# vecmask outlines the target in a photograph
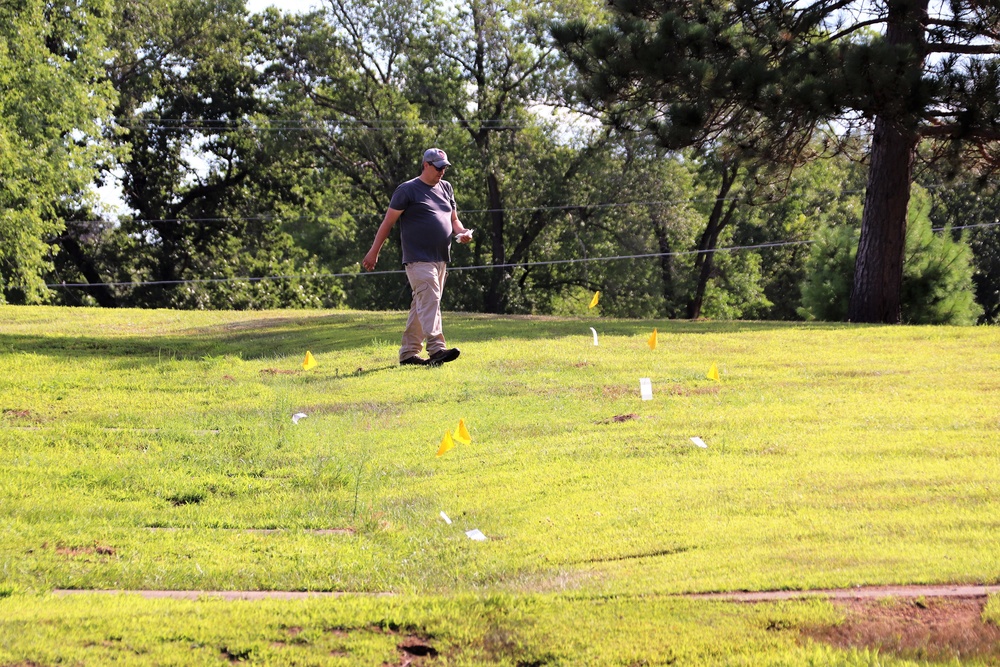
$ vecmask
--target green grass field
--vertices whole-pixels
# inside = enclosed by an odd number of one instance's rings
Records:
[[[839,610],[824,600],[751,605],[683,598],[690,592],[825,588],[883,584],[1000,583],[1000,333],[997,329],[529,318],[445,314],[445,332],[463,357],[437,370],[395,365],[404,314],[347,312],[193,312],[1,307],[0,317],[0,665],[99,664],[401,664],[400,643],[433,644],[434,652],[412,664],[604,665],[683,664],[909,664],[906,658],[860,649],[836,649],[802,638],[802,629],[838,623]],[[147,600],[134,596],[54,596],[53,589],[339,591],[358,595],[293,601]],[[442,436],[463,418],[473,441],[435,457]],[[653,401],[640,400],[639,378],[652,379]],[[317,368],[301,370],[306,349],[316,355]],[[984,616],[1000,620],[1000,604],[992,599]],[[645,343],[654,326],[660,331],[656,351]],[[722,373],[719,383],[705,377],[714,362]],[[481,529],[488,541],[469,540],[470,529]]]

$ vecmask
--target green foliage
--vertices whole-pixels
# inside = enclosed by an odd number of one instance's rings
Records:
[[[806,266],[806,279],[802,285],[802,305],[797,312],[805,320],[843,321],[847,319],[848,301],[851,289],[857,248],[858,229],[850,226],[844,225],[833,227],[820,228],[814,241]]]
[[[993,18],[950,4],[932,21],[926,21],[927,4],[882,0],[871,5],[853,0],[841,3],[784,1],[719,4],[710,0],[626,0],[612,3],[612,18],[601,24],[579,17],[555,25],[554,37],[582,77],[577,87],[585,99],[615,126],[650,132],[665,146],[729,150],[745,159],[792,167],[809,158],[817,127],[833,121],[839,126],[832,144],[850,141],[855,130],[874,120],[874,145],[869,163],[869,202],[863,217],[864,236],[877,241],[863,245],[849,312],[855,321],[893,322],[899,318],[902,273],[898,256],[912,177],[912,157],[921,138],[934,145],[929,154],[950,158],[952,165],[987,163],[994,169],[998,161],[987,147],[998,139],[995,130],[1000,119],[1000,60],[995,58]],[[983,46],[969,47],[970,41],[982,40]]]
[[[933,205],[930,215],[936,226],[960,229],[972,252],[972,261],[975,268],[973,279],[975,286],[976,302],[985,310],[981,322],[996,323],[1000,317],[1000,226],[997,211],[1000,204],[996,187],[973,174],[962,173],[953,179],[938,171],[925,174],[924,182],[932,198]]]
[[[298,186],[298,172],[303,167],[297,144],[273,129],[270,118],[281,113],[264,91],[265,81],[259,59],[266,54],[260,29],[246,18],[241,0],[202,2],[171,0],[138,3],[122,0],[112,15],[112,40],[121,47],[107,65],[109,82],[115,86],[120,102],[116,110],[118,127],[111,137],[121,147],[125,202],[132,211],[117,223],[71,224],[59,240],[67,258],[57,264],[59,280],[74,279],[90,282],[143,282],[139,287],[96,288],[90,292],[99,304],[155,307],[258,309],[262,308],[335,306],[343,300],[342,287],[330,279],[269,279],[320,272],[316,259],[295,244],[296,216],[284,218]],[[72,218],[94,217],[65,207]],[[67,293],[68,303],[84,302]]]
[[[951,324],[966,325],[975,323],[984,310],[975,302],[972,253],[964,237],[954,238],[949,228],[938,234],[932,230],[929,215],[931,204],[930,198],[921,188],[911,199],[911,211],[908,223],[907,243],[902,291],[903,315],[905,321],[915,324]]]
[[[734,231],[732,245],[754,245],[792,242],[792,244],[758,250],[763,259],[761,282],[765,296],[773,305],[760,313],[761,319],[798,319],[797,309],[801,303],[800,285],[804,283],[807,275],[806,261],[810,252],[808,242],[827,227],[858,226],[861,220],[862,200],[859,194],[864,188],[864,171],[845,154],[812,161],[794,171],[787,180],[757,191],[757,206],[746,209],[745,222]]]
[[[98,164],[110,158],[108,146],[100,137],[100,126],[106,121],[116,94],[108,84],[99,80],[108,56],[105,37],[110,3],[104,0],[89,0],[57,6],[37,0],[19,0],[0,4],[0,299],[15,302],[40,302],[47,296],[41,273],[48,267],[49,239],[63,228],[58,213],[61,203],[85,201]]]
[[[929,214],[931,202],[925,191],[918,186],[911,198],[907,229],[902,294],[903,321],[918,324],[974,324],[983,310],[975,301],[972,280],[972,254],[965,240],[953,238],[949,230],[939,234],[933,231]],[[857,245],[857,230],[847,226],[836,228],[826,228],[816,240],[808,262],[808,277],[802,288],[803,305],[799,313],[805,318],[840,321],[846,318],[855,260],[853,248]]]
[[[574,314],[598,288],[607,296],[594,314],[617,317],[685,317],[699,293],[704,317],[794,319],[807,255],[804,246],[763,249],[742,257],[719,253],[705,272],[693,251],[810,238],[818,228],[856,217],[857,201],[829,194],[861,187],[862,171],[842,158],[813,163],[790,176],[759,158],[768,129],[765,111],[778,102],[800,113],[800,93],[810,92],[817,114],[839,95],[820,75],[823,60],[837,54],[796,33],[789,44],[776,23],[762,22],[757,36],[726,12],[751,11],[747,7],[671,6],[663,21],[607,28],[635,31],[638,63],[651,70],[634,91],[656,91],[656,76],[677,75],[689,87],[665,120],[648,117],[655,94],[614,110],[606,127],[597,127],[584,89],[575,89],[567,55],[555,50],[550,22],[606,19],[605,8],[584,0],[439,3],[356,0],[300,15],[247,14],[240,0],[87,1],[61,13],[27,1],[4,5],[0,47],[0,276],[8,300],[84,305],[224,309],[340,307],[405,309],[411,297],[401,274],[354,277],[396,184],[415,175],[421,152],[431,144],[446,147],[455,165],[449,172],[465,224],[478,230],[472,245],[454,247],[454,268],[506,264],[504,268],[451,272],[444,305],[451,310]],[[911,298],[940,304],[912,316],[948,318],[976,308],[927,291],[932,283],[960,291],[961,277],[946,267],[949,250],[929,239],[913,258],[915,268],[930,251],[944,262],[918,269],[924,277]],[[717,166],[738,159],[742,170],[731,194],[740,201],[732,221],[702,248],[703,234],[719,189]],[[710,116],[727,128],[702,152],[668,152],[648,130],[688,133]],[[997,303],[988,231],[970,233],[978,264],[974,280],[989,321]],[[698,85],[737,96],[754,94],[757,105],[748,115],[717,115],[693,98]],[[90,186],[121,172],[129,212],[110,220],[91,200]],[[852,41],[862,62],[887,62],[877,32]],[[775,68],[786,55],[808,76],[788,90],[774,87],[791,73]],[[937,199],[932,217],[964,215],[968,208],[956,200]],[[398,232],[383,251],[381,270],[399,270]],[[843,147],[803,140],[795,146],[812,155]],[[682,47],[704,49],[703,58],[684,63],[674,58]],[[47,290],[43,282],[94,283],[93,288]],[[663,256],[581,263],[580,258],[658,254]],[[721,71],[735,48],[747,54],[731,71]],[[657,41],[658,29],[681,42]],[[614,53],[614,41],[590,46]]]
[[[576,144],[561,139],[558,121],[545,122],[534,109],[562,104],[568,65],[551,43],[547,22],[557,17],[592,15],[597,5],[589,0],[557,0],[543,3],[473,0],[455,5],[436,5],[425,39],[430,48],[412,61],[415,70],[421,71],[410,94],[424,117],[458,120],[441,138],[456,149],[461,177],[455,185],[461,208],[481,211],[465,223],[479,230],[471,249],[477,264],[510,265],[474,275],[479,285],[467,293],[483,295],[476,309],[492,312],[529,312],[544,295],[529,284],[531,269],[513,268],[539,256],[539,248],[566,221],[565,206],[575,204],[571,194],[591,185],[585,181],[606,149],[606,137],[598,133],[578,133]]]
[[[735,319],[759,319],[760,314],[773,305],[766,297],[761,286],[762,272],[762,259],[759,254],[747,252],[722,255],[718,256],[721,277],[710,282],[706,295],[703,316],[710,319],[730,320]]]

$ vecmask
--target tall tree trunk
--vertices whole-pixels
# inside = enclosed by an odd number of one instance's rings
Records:
[[[737,204],[735,200],[727,203],[726,199],[736,181],[739,170],[739,165],[723,167],[722,178],[715,202],[706,227],[699,241],[698,254],[695,261],[694,269],[698,276],[695,293],[687,304],[687,319],[696,319],[700,317],[708,282],[711,277],[714,261],[714,253],[720,233],[730,223]]]
[[[907,210],[912,180],[914,155],[918,139],[916,130],[918,119],[905,108],[899,108],[891,115],[879,114],[876,118],[861,231],[856,259],[854,278],[848,311],[848,320],[854,322],[897,324],[901,321],[901,294]],[[890,105],[905,105],[907,98],[916,95],[926,51],[924,40],[928,0],[893,0],[888,3],[886,41],[889,45],[907,47],[908,56],[899,63],[900,79],[904,84],[902,92],[896,91]]]
[[[859,322],[895,324],[901,321],[900,307],[907,210],[910,193],[916,135],[893,126],[885,119],[879,117],[876,121],[860,237],[856,259],[854,278],[848,313],[849,322]]]
[[[660,255],[659,259],[663,294],[665,306],[665,315],[671,318],[675,317],[678,309],[675,303],[674,266],[673,250],[667,230],[666,222],[656,219],[653,224],[654,232],[656,236]]]
[[[721,216],[714,211],[703,235],[699,250],[698,260],[695,265],[695,269],[698,273],[698,280],[695,293],[688,305],[688,319],[696,319],[700,317],[707,288],[707,284],[711,277],[714,264],[714,257],[720,235],[723,229],[730,223],[737,204],[737,201],[731,201]]]
[[[87,281],[93,286],[90,293],[101,307],[110,308],[118,307],[117,299],[110,286],[106,285],[95,267],[93,262],[80,244],[77,237],[68,229],[58,238],[58,246],[73,262]],[[75,222],[70,219],[67,223],[67,229]]]
[[[503,284],[508,270],[500,266],[506,263],[505,256],[504,233],[504,209],[497,176],[492,172],[487,177],[488,197],[490,211],[492,252],[492,263],[494,267],[491,271],[490,281],[485,298],[484,306],[486,311],[492,313],[501,313],[503,308]]]

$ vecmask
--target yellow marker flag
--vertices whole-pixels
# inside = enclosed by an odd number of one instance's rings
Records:
[[[436,455],[439,457],[454,447],[455,444],[450,431],[446,431]]]
[[[657,346],[657,330],[655,327],[653,331],[647,342],[648,345],[651,350],[655,350]]]
[[[302,366],[304,370],[309,370],[317,366],[317,362],[309,350],[308,352],[307,350],[304,361],[302,362]]]
[[[714,362],[707,374],[707,378],[716,381],[720,381],[720,375],[716,364]]]
[[[597,306],[599,301],[600,291],[596,291],[589,305],[590,310],[591,309]]]
[[[464,419],[460,419],[454,438],[454,439],[463,444],[471,444],[471,436],[465,424]]]

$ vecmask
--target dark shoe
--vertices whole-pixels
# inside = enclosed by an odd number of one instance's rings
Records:
[[[457,348],[450,348],[432,354],[427,362],[427,365],[434,366],[438,366],[456,360],[460,355],[460,350]]]
[[[418,356],[412,356],[398,362],[400,366],[413,365],[423,366],[428,364],[430,362]]]

